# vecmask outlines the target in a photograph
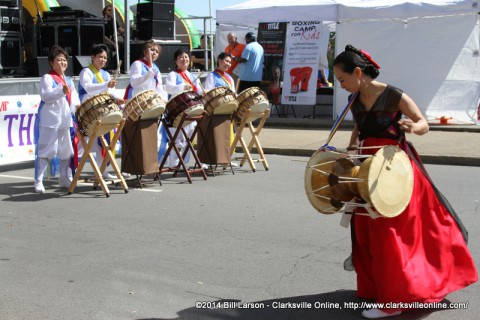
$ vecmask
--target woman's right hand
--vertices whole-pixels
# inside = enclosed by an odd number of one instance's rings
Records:
[[[107,85],[109,88],[114,88],[116,86],[117,80],[110,80]]]
[[[189,84],[185,84],[184,86],[184,90],[187,91],[192,90],[192,86]]]
[[[63,88],[63,90],[64,94],[68,94],[70,93],[70,89],[68,85],[64,85]]]

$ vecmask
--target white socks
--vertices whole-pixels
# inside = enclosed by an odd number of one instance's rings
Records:
[[[362,311],[362,315],[364,318],[371,319],[376,319],[390,317],[396,316],[401,314],[403,312],[401,311],[396,311],[392,313],[387,313],[381,310],[376,308],[371,308],[373,309],[364,310]]]
[[[44,173],[48,166],[48,159],[46,158],[37,158],[36,169],[36,175],[34,184],[35,192],[38,193],[45,193],[45,189],[43,183],[43,179]]]
[[[69,169],[69,164],[70,160],[60,160],[60,169],[59,186],[63,188],[69,188],[71,184],[72,180],[72,174],[70,170]]]

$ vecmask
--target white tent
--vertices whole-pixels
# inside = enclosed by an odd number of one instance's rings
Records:
[[[472,123],[476,122],[480,93],[480,46],[479,1],[465,0],[432,0],[428,1],[374,0],[252,0],[217,11],[217,42],[223,38],[228,30],[236,30],[257,28],[259,22],[286,22],[296,20],[320,20],[330,24],[336,32],[336,54],[341,52],[347,43],[368,51],[381,66],[380,81],[389,83],[402,89],[412,97],[429,120],[433,120],[442,116],[454,118],[458,123]],[[335,114],[339,113],[346,104],[348,92],[343,91],[336,83],[334,104]],[[225,43],[219,45],[225,47]]]

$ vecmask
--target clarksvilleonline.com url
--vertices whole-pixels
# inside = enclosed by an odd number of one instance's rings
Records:
[[[413,302],[409,303],[395,302],[384,303],[360,302],[345,302],[341,303],[337,302],[305,302],[293,302],[275,301],[267,303],[263,302],[250,302],[226,301],[197,301],[195,305],[196,309],[264,309],[268,308],[277,309],[355,309],[369,309],[373,308],[384,309],[467,309],[470,302],[437,302],[429,303]]]
[[[429,303],[415,302],[406,303],[402,302],[376,303],[366,302],[344,302],[342,306],[346,309],[369,309],[373,308],[384,309],[467,309],[469,305],[469,302],[433,302]]]

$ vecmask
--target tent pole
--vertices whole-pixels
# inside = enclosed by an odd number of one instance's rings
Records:
[[[126,74],[130,74],[130,20],[129,13],[128,0],[124,0],[124,6],[125,10],[124,15],[125,26],[124,47],[124,69]]]

